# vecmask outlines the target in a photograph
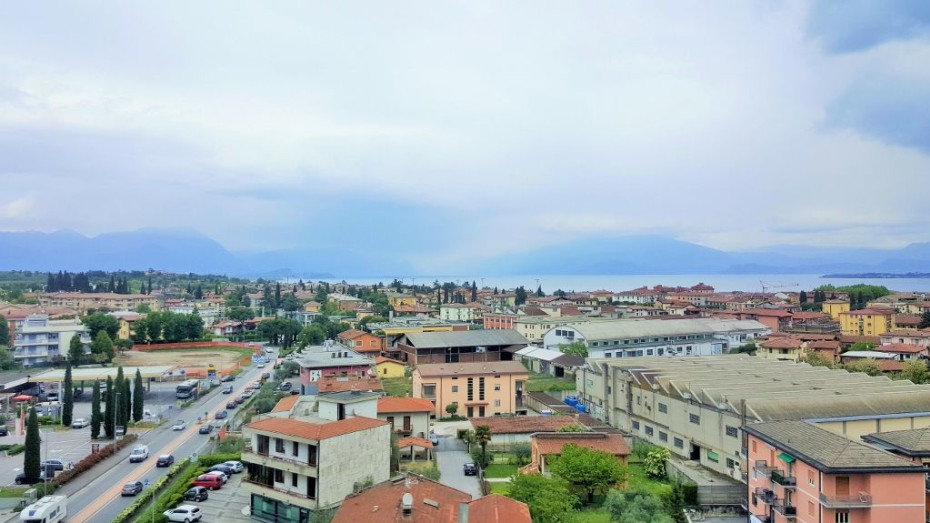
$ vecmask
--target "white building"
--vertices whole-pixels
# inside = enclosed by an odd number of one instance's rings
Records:
[[[545,349],[558,350],[559,345],[583,341],[591,358],[613,358],[651,356],[701,356],[721,354],[730,348],[741,345],[744,337],[751,338],[771,333],[765,325],[753,320],[721,320],[710,318],[699,319],[647,320],[625,319],[609,321],[570,324],[553,328],[543,336],[543,345]]]
[[[58,320],[50,320],[47,314],[34,314],[27,317],[20,328],[15,332],[13,357],[25,366],[39,365],[62,358],[67,358],[71,340],[74,335],[80,336],[82,341],[85,345],[91,342],[84,325],[78,319]]]
[[[477,304],[470,305],[466,304],[450,303],[452,304],[444,304],[440,306],[440,319],[447,321],[454,321],[471,322],[477,320],[481,315]]]

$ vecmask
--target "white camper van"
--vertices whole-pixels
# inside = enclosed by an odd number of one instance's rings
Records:
[[[24,508],[20,514],[20,521],[24,523],[54,523],[64,521],[67,516],[67,496],[61,495],[44,496],[34,503]]]

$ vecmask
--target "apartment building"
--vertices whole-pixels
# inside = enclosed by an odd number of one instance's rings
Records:
[[[821,303],[821,311],[831,316],[834,320],[839,321],[840,319],[840,314],[850,312],[850,304],[848,300],[831,299]]]
[[[594,417],[639,438],[667,448],[675,455],[740,481],[748,471],[741,427],[751,423],[787,420],[808,420],[829,431],[852,438],[871,433],[930,426],[930,386],[901,381],[798,363],[740,355],[730,355],[721,357],[612,359],[588,360],[588,365],[575,373],[580,401]]]
[[[863,336],[879,336],[887,332],[895,330],[894,319],[895,314],[893,310],[883,309],[864,309],[839,313],[840,328],[843,334]]]
[[[403,436],[410,436],[420,438],[428,437],[430,430],[430,419],[435,411],[434,406],[430,400],[422,398],[402,397],[380,397],[377,401],[377,418],[389,422],[393,431]]]
[[[377,395],[358,392],[302,399],[293,403],[290,409],[282,408],[244,426],[242,432],[247,444],[241,459],[248,469],[241,488],[249,494],[252,520],[271,523],[309,522],[315,511],[337,506],[362,484],[386,481],[390,474],[390,424],[375,418]],[[356,414],[367,413],[370,417]]]
[[[517,332],[505,330],[414,333],[405,335],[396,345],[401,360],[412,365],[440,363],[473,362],[511,360],[513,352],[527,346],[529,342]]]
[[[751,522],[780,523],[790,521],[800,523],[925,522],[926,512],[926,470],[922,465],[869,445],[843,437],[808,422],[792,420],[749,425],[743,429],[747,433],[748,459],[753,467],[747,483]]]
[[[361,354],[375,356],[379,355],[383,349],[383,339],[379,336],[357,329],[350,329],[337,335],[337,341],[347,347],[351,348],[355,351]]]
[[[159,305],[157,297],[149,295],[137,294],[95,293],[66,292],[41,294],[37,296],[39,304],[44,307],[63,307],[75,309],[84,315],[89,309],[100,310],[134,310],[141,305],[146,304],[153,310],[157,310]]]
[[[413,397],[427,399],[433,402],[435,416],[446,416],[446,407],[454,402],[459,406],[458,414],[471,418],[525,412],[523,397],[529,374],[523,365],[514,361],[490,361],[480,362],[421,364],[413,371]]]
[[[569,324],[555,327],[543,335],[543,347],[552,350],[558,350],[559,345],[581,342],[586,345],[590,358],[623,358],[649,356],[703,356],[723,353],[737,342],[741,344],[760,336],[770,334],[771,330],[761,323],[750,320],[719,320],[711,318],[695,319],[645,320],[632,319],[612,320]]]
[[[306,394],[307,387],[324,377],[337,377],[366,376],[373,372],[372,367],[374,360],[359,354],[349,348],[342,345],[327,341],[326,345],[305,347],[301,353],[295,360],[300,367],[299,375],[302,393]]]
[[[18,328],[13,338],[13,357],[24,366],[41,365],[67,358],[72,337],[79,336],[85,345],[91,343],[85,327],[78,319],[51,320],[47,314],[33,314],[28,316]]]
[[[440,319],[447,321],[474,322],[480,320],[485,307],[479,303],[466,304],[453,303],[449,304],[444,304],[440,306]]]
[[[904,344],[915,345],[923,347],[930,347],[930,330],[896,330],[887,332],[880,335],[881,345],[891,344]]]

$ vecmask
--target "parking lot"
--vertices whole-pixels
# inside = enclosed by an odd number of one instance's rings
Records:
[[[209,491],[209,498],[202,502],[184,502],[199,506],[203,514],[202,522],[240,522],[245,523],[251,521],[248,514],[248,510],[250,503],[250,494],[239,489],[244,473],[232,475],[227,484],[219,490]]]

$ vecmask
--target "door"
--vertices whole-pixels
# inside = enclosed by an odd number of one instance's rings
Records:
[[[403,421],[403,430],[404,432],[409,434],[412,430],[411,425],[411,416],[404,416]]]
[[[472,407],[467,407],[467,417],[471,418],[474,417],[474,408]]]
[[[690,457],[691,460],[699,461],[700,460],[701,452],[701,447],[697,445],[692,444],[691,448]]]
[[[479,407],[479,412],[478,416],[481,417],[485,417],[485,407],[481,406],[483,407]]]
[[[835,479],[835,490],[837,496],[849,496],[849,476],[837,476]]]

